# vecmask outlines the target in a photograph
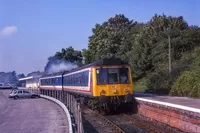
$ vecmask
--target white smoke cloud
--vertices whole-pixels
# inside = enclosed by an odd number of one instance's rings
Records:
[[[51,64],[51,65],[48,70],[47,72],[50,74],[64,71],[66,71],[79,67],[76,65],[68,62],[62,61],[58,64]]]
[[[15,26],[7,26],[3,28],[0,32],[0,36],[6,37],[11,36],[17,33],[18,31],[17,27]]]

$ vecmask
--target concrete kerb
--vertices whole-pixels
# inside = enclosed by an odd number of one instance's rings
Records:
[[[72,123],[70,114],[67,108],[63,103],[56,99],[48,96],[42,95],[39,96],[42,98],[44,98],[50,100],[54,102],[63,108],[64,111],[67,117],[69,125],[69,133],[73,133],[72,127]]]

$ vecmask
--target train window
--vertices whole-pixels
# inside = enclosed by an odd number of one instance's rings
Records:
[[[107,69],[105,68],[101,68],[96,70],[97,76],[97,84],[106,84],[108,80],[107,71]]]
[[[65,76],[65,84],[69,86],[70,84],[70,80],[68,75],[66,78]]]
[[[67,82],[68,80],[67,85],[71,86],[70,85],[70,81],[71,83],[70,76],[67,76]]]
[[[63,77],[63,85],[66,85],[67,81],[66,82],[66,77]],[[60,83],[60,77],[59,79],[59,85]]]
[[[48,85],[48,79],[45,79],[45,84]]]
[[[53,85],[53,79],[50,79],[50,85]]]
[[[85,85],[88,86],[89,74],[89,70],[85,72]]]
[[[113,84],[114,83],[118,83],[119,80],[118,79],[119,75],[118,77],[118,69],[116,68],[109,68],[108,71],[108,79],[109,83]]]
[[[81,81],[82,73],[78,74],[77,75],[77,85],[80,86],[81,86]]]
[[[81,86],[84,86],[84,72],[82,72],[81,75]]]
[[[70,75],[70,86],[73,86],[73,77],[74,76]]]
[[[83,72],[82,75],[82,85],[85,86],[86,86],[86,79],[87,81],[86,73],[88,72]]]
[[[59,83],[58,77],[56,77],[55,80],[56,81],[55,84],[58,85]]]
[[[76,83],[75,81],[77,87],[78,85],[79,87],[80,82],[79,81],[79,74],[76,74]]]
[[[110,83],[108,84],[124,83],[129,83],[129,77],[128,68],[101,68],[96,70],[97,78],[97,84],[105,84]]]
[[[78,86],[79,86],[79,74],[76,74],[76,80],[75,85]]]
[[[76,84],[76,75],[72,75],[72,77],[73,83],[72,81],[73,84],[71,85],[75,86]]]
[[[129,78],[128,73],[129,75],[128,70],[128,68],[120,68],[119,71],[120,79],[120,83],[129,83]]]
[[[67,77],[69,87],[71,84],[71,76],[70,75],[68,76]]]
[[[69,76],[69,82],[70,80],[69,84],[71,87],[72,83],[72,75]]]
[[[58,85],[62,85],[62,77],[59,77],[58,80]]]
[[[76,86],[77,84],[77,74],[73,74],[75,75],[72,75],[73,81],[73,86]]]
[[[67,81],[67,77],[63,77],[63,81],[63,85],[67,85],[68,79]],[[60,85],[62,85],[62,80],[61,82],[60,80],[62,79],[59,78],[59,83],[61,83]]]
[[[50,79],[48,79],[48,85],[52,84],[51,83]]]

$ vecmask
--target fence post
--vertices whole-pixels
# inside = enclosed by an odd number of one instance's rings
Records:
[[[82,123],[83,125],[82,120],[82,114],[80,106],[80,104],[78,104],[79,117],[80,123],[80,132],[83,133],[84,131],[83,126]]]
[[[66,94],[66,99],[67,97],[66,103],[67,108],[68,106],[68,96],[69,98],[67,91]]]
[[[60,90],[59,94],[60,92],[60,101],[64,102],[62,100],[62,91]]]
[[[63,92],[61,89],[61,100],[64,104],[64,99]]]
[[[72,110],[73,100],[73,96],[71,95],[70,94],[71,98],[70,103],[71,112],[72,114]]]
[[[64,98],[64,102],[67,107],[67,103],[66,105],[67,101],[66,99],[67,97],[66,93],[67,94],[64,90],[64,95],[63,93]]]
[[[80,133],[80,125],[79,112],[79,106],[77,102],[76,103],[76,114],[77,118],[76,116],[77,123],[77,127],[78,133]]]
[[[70,100],[69,104],[70,112],[72,112],[71,108],[72,98],[71,93],[70,95]]]
[[[67,102],[68,100],[67,105],[69,109],[70,107],[69,108],[70,103],[69,105],[70,101],[70,97],[69,93],[67,93],[68,97]]]

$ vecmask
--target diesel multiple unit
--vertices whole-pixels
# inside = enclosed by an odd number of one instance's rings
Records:
[[[85,66],[74,69],[70,71],[50,75],[46,75],[40,78],[40,89],[43,90],[55,90],[66,91],[78,97],[84,97],[86,101],[90,101],[90,103],[95,103],[97,107],[98,106],[102,106],[106,104],[108,109],[108,105],[119,105],[123,103],[127,103],[132,101],[133,85],[132,77],[131,72],[130,66],[125,62],[117,58],[113,58],[115,59],[103,59],[92,63]]]

